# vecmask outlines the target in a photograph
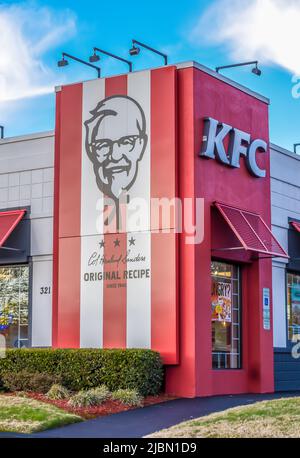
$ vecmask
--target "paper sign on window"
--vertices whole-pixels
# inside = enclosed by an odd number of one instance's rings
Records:
[[[216,321],[231,322],[232,320],[232,287],[231,283],[221,282],[213,280],[212,285],[212,321]]]

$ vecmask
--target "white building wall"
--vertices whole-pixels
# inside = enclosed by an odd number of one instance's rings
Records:
[[[0,210],[21,207],[30,207],[31,234],[30,260],[32,267],[31,316],[31,346],[51,346],[52,340],[52,274],[53,232],[53,200],[54,178],[54,132],[36,134],[0,140]]]
[[[33,282],[32,283],[32,305],[33,303],[32,312],[32,338],[31,345],[34,347],[38,346],[41,347],[46,347],[51,345],[52,339],[52,256],[38,256],[33,258],[32,267]]]
[[[271,145],[271,192],[272,214],[272,231],[286,250],[288,252],[288,235],[289,223],[288,218],[294,218],[300,220],[300,156],[274,145]],[[273,264],[273,319],[274,347],[279,348],[286,348],[287,331],[286,326],[286,267],[287,261],[280,259],[274,259]]]

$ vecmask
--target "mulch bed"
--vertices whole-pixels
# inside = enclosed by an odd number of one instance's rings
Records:
[[[111,415],[117,413],[134,409],[138,408],[134,406],[128,406],[123,404],[119,401],[112,400],[108,400],[99,406],[92,407],[76,408],[69,406],[67,400],[53,400],[49,399],[44,395],[39,393],[27,392],[26,396],[30,398],[36,399],[36,400],[54,405],[66,411],[80,416],[85,419],[92,419],[97,417]],[[142,408],[144,407],[168,401],[172,400],[177,398],[165,394],[161,394],[156,396],[148,396],[144,399]],[[18,395],[18,393],[7,393],[7,395]]]

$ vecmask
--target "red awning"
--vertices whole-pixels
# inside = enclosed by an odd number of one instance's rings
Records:
[[[299,232],[300,232],[300,222],[293,221],[289,223],[294,227],[294,229]]]
[[[14,210],[10,211],[0,212],[0,246],[1,248],[9,236],[18,224],[24,215],[26,211],[26,210],[21,209],[23,210]]]
[[[289,256],[272,233],[270,229],[261,216],[255,213],[243,210],[220,203],[216,202],[215,205],[230,227],[241,244],[241,247],[230,248],[233,249],[244,249],[248,251],[265,254],[271,257],[281,257],[288,258]]]

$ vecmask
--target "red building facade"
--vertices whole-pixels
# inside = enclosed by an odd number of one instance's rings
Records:
[[[272,392],[274,388],[272,319],[272,256],[287,257],[285,253],[270,231],[271,221],[268,100],[239,86],[200,66],[187,64],[63,87],[57,92],[57,103],[55,169],[53,337],[53,347],[134,347],[151,348],[160,352],[166,366],[166,391],[188,397],[247,392]],[[151,206],[146,224],[138,229],[129,226],[128,204],[140,196],[150,202],[152,198],[191,199],[196,222],[197,198],[202,204],[203,239],[194,244],[186,242],[187,231],[177,234],[175,216],[167,225],[161,220],[157,223]],[[109,205],[104,200],[110,196],[116,208],[120,208],[125,228],[115,227],[110,231],[103,221],[96,227],[94,222]],[[97,259],[103,259],[96,265],[91,261],[99,246],[104,248]],[[116,250],[120,250],[120,259],[126,258],[126,262],[111,267],[117,258]],[[131,165],[137,163],[135,177],[130,181]],[[131,269],[129,259],[135,259],[135,269]],[[91,137],[87,126],[94,122]],[[126,190],[125,202],[120,200]]]
[[[181,196],[192,196],[204,198],[205,204],[205,222],[204,239],[202,244],[187,246],[184,242],[180,244],[180,355],[181,365],[168,369],[167,390],[190,396],[205,396],[229,393],[256,392],[273,392],[273,353],[272,327],[268,330],[263,329],[263,288],[272,289],[272,273],[271,258],[256,259],[245,250],[233,251],[224,249],[237,245],[232,231],[213,203],[219,202],[260,215],[270,227],[270,193],[269,152],[259,155],[260,167],[266,170],[266,178],[253,177],[246,168],[244,157],[240,162],[240,168],[231,168],[212,160],[199,157],[203,140],[204,118],[211,117],[249,133],[254,138],[260,138],[268,142],[268,103],[222,81],[200,69],[189,67],[178,70],[179,104],[179,187]],[[241,275],[241,369],[212,369],[211,271],[211,260],[225,261],[239,266]]]

